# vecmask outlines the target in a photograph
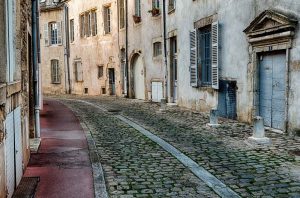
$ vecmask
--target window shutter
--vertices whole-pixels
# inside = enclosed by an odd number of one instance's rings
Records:
[[[107,14],[108,11],[106,7],[104,9],[104,34],[107,34],[108,32],[108,12]]]
[[[192,30],[190,33],[190,83],[192,87],[197,87],[198,83],[197,84],[198,79],[197,70],[197,30]]]
[[[217,20],[216,22],[212,23],[212,71],[212,88],[217,89],[219,89],[219,24]]]
[[[62,44],[62,22],[57,22],[57,42],[58,44]]]
[[[44,42],[45,46],[48,46],[49,44],[49,33],[48,29],[49,27],[48,23],[44,25]]]

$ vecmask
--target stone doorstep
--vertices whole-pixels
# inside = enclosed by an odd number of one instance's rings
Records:
[[[32,138],[34,139],[30,139],[30,149],[31,153],[37,153],[41,142],[41,138]]]

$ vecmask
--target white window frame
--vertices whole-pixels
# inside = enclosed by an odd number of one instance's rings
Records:
[[[15,45],[14,41],[15,37],[15,18],[14,20],[15,12],[15,0],[6,0],[6,36],[7,56],[7,74],[6,72],[8,82],[13,82],[14,80],[16,68]]]

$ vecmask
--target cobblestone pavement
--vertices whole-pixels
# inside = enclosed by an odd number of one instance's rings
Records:
[[[225,120],[221,121],[221,127],[213,129],[206,126],[209,117],[205,114],[175,107],[169,109],[163,113],[159,112],[159,105],[154,103],[149,103],[133,100],[109,97],[76,97],[76,99],[81,99],[95,103],[109,109],[116,110],[121,110],[123,115],[142,125],[147,129],[173,145],[195,161],[243,197],[300,197],[300,172],[299,163],[290,152],[300,148],[300,140],[291,138],[285,135],[267,132],[267,136],[272,139],[272,145],[268,146],[260,146],[251,144],[246,141],[248,137],[252,135],[252,128],[247,125],[233,121]],[[131,142],[128,153],[134,152],[136,142]],[[125,125],[121,124],[120,128],[132,129]],[[179,172],[172,168],[171,175]],[[117,140],[126,141],[126,136]],[[108,158],[112,154],[105,152]],[[89,116],[94,116],[91,111]],[[112,156],[115,155],[113,150]],[[103,123],[108,121],[100,121]],[[144,139],[148,144],[148,140]],[[150,145],[154,143],[149,142]]]
[[[119,120],[109,113],[98,110],[91,106],[80,102],[67,101],[63,102],[70,107],[77,115],[80,115],[80,119],[85,122],[91,132],[101,159],[100,160],[103,167],[108,191],[110,197],[119,197],[123,198],[134,197],[213,197],[218,197],[205,183],[200,180],[178,161],[156,144],[142,135],[137,131]]]

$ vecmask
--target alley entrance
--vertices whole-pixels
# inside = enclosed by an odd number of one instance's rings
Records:
[[[259,115],[264,118],[265,126],[270,127],[276,129],[285,130],[286,108],[286,56],[284,52],[278,52],[276,53],[269,53],[260,55],[259,84]]]

